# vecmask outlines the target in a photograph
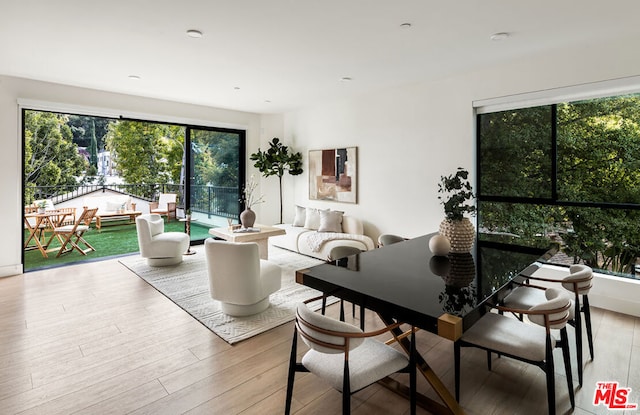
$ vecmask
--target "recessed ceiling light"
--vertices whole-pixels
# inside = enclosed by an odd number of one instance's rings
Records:
[[[412,24],[407,22],[400,24],[401,29],[402,28],[406,28],[404,29],[412,27]]]
[[[141,78],[140,76],[136,75],[129,75],[128,78],[132,80],[140,80]]]
[[[505,32],[499,32],[491,35],[490,38],[493,41],[501,41],[506,39],[509,37],[509,33]]]
[[[186,33],[189,37],[194,38],[200,38],[204,35],[203,34],[201,31],[194,29],[190,29],[189,31],[188,29]]]
[[[343,82],[349,82],[353,80],[351,77],[350,77],[344,76],[346,77],[342,77],[340,80]]]

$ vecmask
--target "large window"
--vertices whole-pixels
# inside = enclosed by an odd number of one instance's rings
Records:
[[[77,217],[85,206],[99,207],[98,214],[108,211],[148,213],[162,193],[176,194],[176,217],[181,217],[188,211],[192,214],[191,239],[198,243],[209,236],[208,228],[228,225],[228,219],[237,223],[239,217],[241,184],[245,182],[245,131],[240,130],[82,115],[23,109],[24,165],[25,247],[23,263],[27,270],[76,261],[85,257],[69,254],[55,259],[56,240],[51,238],[53,223],[38,224],[30,211],[41,205],[52,212],[61,209],[75,210]],[[96,248],[87,259],[138,251],[136,232],[129,215],[116,216],[104,221],[99,229],[84,236]],[[171,231],[185,231],[185,224],[173,218],[165,223],[165,229]],[[46,250],[53,251],[53,255],[47,255]],[[36,235],[40,244],[34,244]],[[72,214],[67,218],[73,223]]]
[[[562,253],[554,260],[565,263],[583,262],[593,267],[608,272],[634,275],[640,253],[640,95],[627,95],[488,113],[478,115],[478,222],[481,238],[528,246],[545,246],[552,242],[559,243]]]

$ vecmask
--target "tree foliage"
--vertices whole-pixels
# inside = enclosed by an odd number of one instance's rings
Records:
[[[206,185],[237,188],[240,180],[239,175],[239,143],[237,134],[204,130],[197,130],[192,132],[192,149],[195,155],[194,159],[195,169],[195,183],[199,185]]]
[[[94,133],[95,133],[97,147],[98,151],[104,149],[106,144],[105,142],[107,133],[109,128],[109,124],[115,122],[115,120],[109,118],[81,115],[68,115],[68,120],[67,124],[71,129],[73,136],[73,142],[75,143],[80,147],[89,147]]]
[[[276,175],[279,179],[280,218],[281,223],[283,218],[282,195],[282,177],[287,170],[291,175],[298,175],[303,172],[302,165],[302,156],[300,152],[289,152],[288,146],[283,145],[277,137],[274,137],[269,144],[269,148],[264,152],[259,148],[257,153],[251,154],[250,159],[256,162],[254,165],[261,173],[265,177]]]
[[[635,95],[557,104],[554,125],[551,106],[509,111],[480,116],[481,196],[491,196],[537,198],[537,202],[480,202],[480,226],[487,231],[509,233],[529,242],[560,233],[564,251],[577,262],[583,262],[595,268],[630,273],[640,253],[640,211],[632,209],[606,208],[607,203],[640,205],[640,96]],[[552,138],[554,132],[557,140],[557,154],[556,199],[553,190]],[[581,203],[605,203],[603,207],[578,206]]]
[[[37,111],[25,111],[24,129],[25,133],[25,145],[24,170],[26,187],[25,196],[25,203],[31,203],[33,198],[42,196],[34,194],[36,187],[45,186],[58,186],[63,188],[68,185],[71,190],[82,178],[83,173],[88,166],[85,158],[78,153],[77,145],[72,142],[72,133],[67,124],[68,119],[66,115],[54,113]]]
[[[184,140],[184,131],[183,127],[136,121],[117,121],[109,125],[109,131],[107,135],[107,147],[111,152],[111,156],[115,163],[116,169],[125,182],[144,185],[174,183],[180,180],[180,172],[182,160],[182,151]]]

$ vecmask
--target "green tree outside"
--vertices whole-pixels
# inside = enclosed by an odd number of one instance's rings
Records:
[[[107,146],[115,163],[116,169],[126,183],[139,184],[151,189],[145,192],[147,197],[152,197],[154,192],[149,185],[179,182],[182,162],[182,149],[184,145],[184,127],[135,121],[117,121],[110,124],[107,136]]]
[[[494,233],[507,234],[513,243],[528,245],[543,245],[558,232],[562,238],[564,251],[576,262],[583,262],[595,268],[627,273],[632,271],[640,252],[640,210],[599,207],[575,206],[574,203],[611,203],[640,205],[640,96],[634,95],[560,104],[556,105],[556,124],[552,125],[551,106],[508,111],[480,116],[481,136],[481,196],[494,196],[538,199],[529,203],[516,199],[512,202],[496,202],[480,201],[479,206],[479,226],[490,234]],[[557,136],[557,199],[552,198],[552,154],[551,139],[554,128]]]
[[[66,115],[54,113],[37,111],[25,111],[24,121],[25,141],[24,171],[26,184],[25,193],[25,203],[29,204],[33,202],[34,197],[41,197],[35,194],[36,187],[45,186],[58,186],[62,188],[74,189],[88,166],[86,160],[78,153],[77,145],[72,142],[72,133],[67,123],[68,119]]]

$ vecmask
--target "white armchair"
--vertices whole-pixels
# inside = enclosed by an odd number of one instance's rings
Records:
[[[180,232],[164,232],[164,222],[161,216],[157,214],[146,214],[136,217],[136,223],[138,242],[141,256],[147,259],[147,263],[152,266],[163,266],[179,264],[182,260],[182,256],[188,248],[191,240],[187,234]]]
[[[279,266],[268,261],[260,259],[258,246],[256,242],[242,243],[236,243],[216,240],[210,238],[205,241],[205,252],[209,279],[210,293],[212,298],[221,302],[221,308],[224,313],[233,316],[246,316],[259,313],[270,307],[269,296],[281,288],[281,270]]]

